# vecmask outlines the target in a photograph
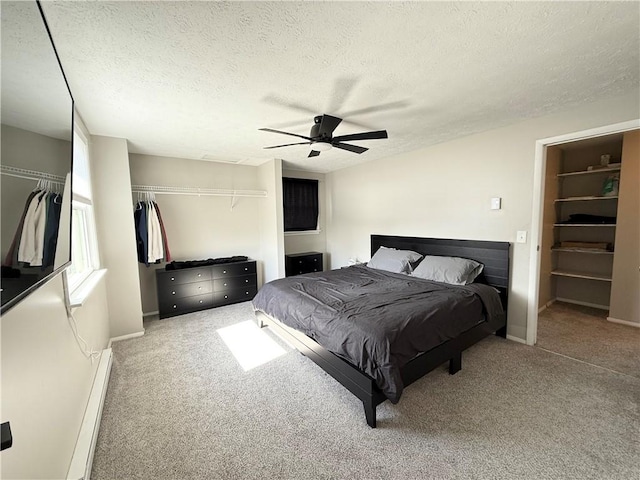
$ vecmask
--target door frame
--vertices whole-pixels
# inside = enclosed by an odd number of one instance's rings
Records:
[[[535,151],[533,198],[530,253],[529,284],[526,341],[526,345],[535,345],[537,340],[539,280],[541,259],[539,250],[541,245],[543,228],[542,224],[545,184],[544,180],[546,168],[547,147],[575,141],[634,130],[640,128],[640,119],[633,120],[619,123],[542,139],[536,141]]]

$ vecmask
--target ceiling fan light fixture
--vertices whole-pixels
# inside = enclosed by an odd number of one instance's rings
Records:
[[[311,145],[311,150],[322,151],[327,151],[332,149],[332,145],[330,143],[326,142],[316,142]]]

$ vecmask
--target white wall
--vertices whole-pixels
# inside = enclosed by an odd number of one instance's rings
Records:
[[[258,168],[261,184],[261,188],[267,190],[267,200],[261,203],[260,210],[259,232],[261,243],[261,256],[263,260],[262,281],[266,282],[285,277],[284,250],[284,231],[282,181],[282,160],[276,159],[265,163]]]
[[[323,253],[323,261],[325,270],[330,263],[326,249],[326,183],[325,174],[301,171],[297,170],[283,170],[283,177],[297,178],[318,180],[319,184],[318,198],[319,202],[319,220],[318,218],[319,233],[310,234],[306,233],[286,233],[284,237],[285,241],[285,254],[308,252],[315,251]]]
[[[327,175],[328,208],[327,219],[328,225],[327,246],[331,254],[331,269],[346,265],[349,258],[370,259],[370,234],[383,234],[502,241],[512,242],[508,334],[525,340],[527,319],[530,243],[514,244],[517,230],[531,231],[535,141],[540,139],[634,119],[640,115],[638,94],[598,102],[570,111],[525,122],[334,172]],[[502,209],[494,212],[490,208],[490,197],[502,197]]]
[[[1,478],[10,479],[57,479],[66,478],[98,365],[83,354],[73,333],[72,326],[65,309],[62,276],[58,275],[32,293],[1,317],[1,341],[2,393],[1,420],[10,422],[14,440],[13,447],[2,452]],[[78,332],[92,350],[100,351],[106,348],[110,336],[109,315],[106,285],[103,278],[81,306],[73,311]]]
[[[110,314],[111,338],[143,332],[142,309],[140,297],[140,286],[136,258],[136,245],[131,196],[131,186],[129,172],[129,163],[127,143],[125,139],[97,136],[91,136],[90,153],[92,159],[93,197],[102,266],[110,271],[107,276],[107,288]]]
[[[172,260],[184,261],[243,255],[262,263],[261,246],[258,228],[260,205],[268,199],[262,198],[217,196],[171,195],[157,194],[156,199],[163,219]],[[132,185],[146,185],[248,190],[262,190],[257,167],[194,160],[131,154],[129,167]],[[158,312],[155,270],[164,267],[166,263],[148,266],[136,262],[139,270],[143,309],[144,313]],[[133,202],[137,200],[137,194],[130,198],[130,209],[133,216]]]
[[[615,250],[611,294],[610,319],[624,321],[636,325],[640,325],[640,184],[640,130],[624,133],[620,182],[620,191],[615,242]]]
[[[11,448],[2,452],[2,479],[57,479],[66,478],[98,363],[93,363],[83,355],[72,332],[65,310],[61,274],[52,280],[33,293],[1,318],[2,348],[1,354],[2,368],[2,422],[10,421],[14,442]],[[101,282],[83,306],[74,311],[79,333],[94,350],[100,351],[107,346],[109,336],[108,313],[105,284]]]

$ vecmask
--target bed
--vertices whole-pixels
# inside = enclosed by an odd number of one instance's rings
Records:
[[[479,262],[483,265],[482,273],[469,285],[452,285],[426,280],[402,273],[394,273],[363,266],[358,266],[285,278],[266,283],[254,299],[254,308],[259,327],[268,326],[338,381],[363,402],[366,420],[370,427],[376,428],[376,406],[387,400],[396,403],[407,386],[448,360],[450,373],[454,374],[461,369],[463,351],[488,335],[495,334],[506,338],[506,318],[509,278],[509,242],[496,242],[371,235],[371,258],[381,247],[414,252],[434,258],[459,257]]]

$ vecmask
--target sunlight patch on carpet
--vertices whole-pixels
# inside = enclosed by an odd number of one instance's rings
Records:
[[[242,368],[247,371],[270,361],[287,353],[286,351],[271,338],[254,322],[249,320],[227,327],[216,330]]]

